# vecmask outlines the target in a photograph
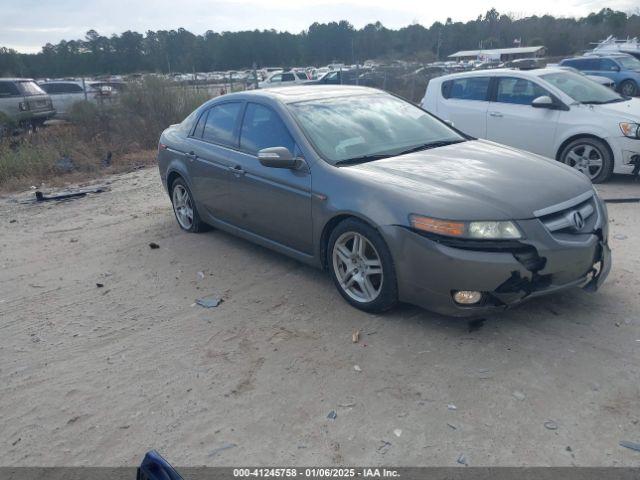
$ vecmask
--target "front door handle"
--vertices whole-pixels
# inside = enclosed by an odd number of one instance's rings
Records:
[[[188,153],[187,152],[186,157],[191,161],[195,161],[193,160],[197,159],[197,156],[194,151],[192,151]]]
[[[245,174],[246,173],[244,169],[243,169],[241,165],[236,165],[228,168],[236,177],[239,177]]]
[[[489,115],[493,117],[503,117],[503,114],[499,112],[493,111],[488,113],[490,114]]]

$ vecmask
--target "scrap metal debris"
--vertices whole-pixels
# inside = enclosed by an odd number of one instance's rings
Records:
[[[38,202],[51,201],[59,201],[71,199],[85,196],[91,193],[101,193],[109,190],[106,186],[96,187],[97,188],[86,189],[75,191],[68,191],[56,194],[52,194],[46,195],[41,191],[37,190],[35,193],[36,201]]]
[[[337,412],[334,410],[331,410],[327,416],[327,418],[331,420],[335,420],[337,417]]]
[[[103,288],[104,286],[104,284],[102,283],[96,283],[96,287],[99,288]]]
[[[218,297],[212,296],[214,297],[196,299],[195,303],[205,308],[211,308],[219,306],[222,302],[223,300],[219,297]]]
[[[456,461],[460,464],[465,465],[465,466],[468,465],[467,460],[464,454],[461,453],[458,457]]]
[[[619,443],[620,446],[630,449],[640,452],[640,443],[622,440]]]
[[[159,244],[158,244],[154,242],[150,242],[149,245],[150,248],[153,249],[158,249],[160,248]]]

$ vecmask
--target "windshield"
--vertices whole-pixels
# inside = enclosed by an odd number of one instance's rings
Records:
[[[27,96],[32,95],[42,95],[47,93],[39,87],[35,82],[31,81],[22,81],[17,83],[23,95]]]
[[[615,58],[622,66],[624,70],[640,70],[640,60],[637,59],[631,56],[621,56]]]
[[[376,94],[305,101],[288,105],[309,139],[323,158],[332,164],[365,157],[378,157],[395,155],[430,144],[436,145],[462,141],[466,139],[441,122],[432,117],[422,110],[407,102],[386,94]]]
[[[594,81],[583,75],[571,72],[559,72],[542,75],[541,77],[579,103],[592,104],[600,104],[617,102],[625,99],[612,90]]]

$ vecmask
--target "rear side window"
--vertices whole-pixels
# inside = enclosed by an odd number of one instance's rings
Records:
[[[71,83],[53,83],[49,84],[44,84],[40,86],[46,93],[53,94],[76,93],[81,93],[84,91],[80,85]]]
[[[469,77],[467,78],[463,78],[451,80],[444,82],[442,86],[442,94],[444,98],[449,99],[475,100],[486,101],[489,85],[489,77]]]
[[[301,80],[306,80],[308,79],[306,75],[307,74],[304,74],[299,72],[295,75]]]
[[[207,141],[229,145],[234,145],[234,131],[241,108],[241,103],[235,102],[231,103],[227,103],[216,106],[209,109],[203,133],[202,138]]]
[[[284,73],[282,76],[282,80],[283,82],[294,81],[295,79],[294,74],[292,73]]]
[[[538,85],[528,80],[519,78],[507,77],[498,78],[498,84],[496,98],[496,102],[525,105],[530,105],[535,98],[545,95],[550,95],[547,91]]]
[[[276,74],[271,77],[269,81],[272,82],[281,82],[282,80],[282,75],[280,74]]]
[[[12,82],[0,82],[0,98],[3,97],[8,97],[21,95],[18,89],[14,83]]]
[[[261,149],[272,147],[284,147],[288,148],[290,152],[294,153],[295,143],[287,128],[282,121],[278,114],[270,108],[258,104],[248,103],[240,135],[240,148],[255,155]]]

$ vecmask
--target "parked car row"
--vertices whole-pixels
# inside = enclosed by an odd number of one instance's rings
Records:
[[[431,80],[422,101],[422,107],[467,134],[531,152],[559,161],[582,172],[595,183],[606,181],[614,173],[632,173],[640,167],[640,100],[623,96],[591,80],[585,76],[562,68],[546,68],[527,71],[504,69],[469,72],[444,76]]]

